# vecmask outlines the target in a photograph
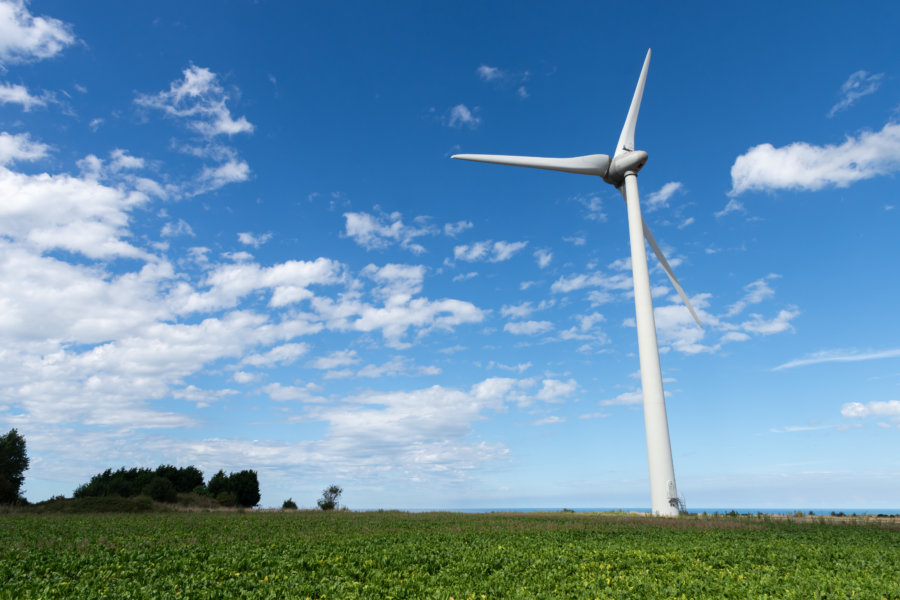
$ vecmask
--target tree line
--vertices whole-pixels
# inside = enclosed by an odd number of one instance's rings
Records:
[[[244,470],[227,474],[221,469],[206,482],[201,470],[194,466],[178,467],[171,465],[160,465],[155,469],[122,467],[116,470],[106,469],[75,489],[73,495],[75,499],[86,498],[118,497],[123,498],[148,497],[158,502],[173,503],[179,501],[179,495],[191,494],[211,499],[223,506],[253,507],[259,504],[261,498],[257,473],[253,470]],[[0,438],[0,504],[29,504],[22,492],[25,471],[29,467],[25,438],[14,428]],[[338,501],[343,491],[338,485],[332,485],[324,490],[316,505],[322,510],[333,510],[339,508]],[[283,502],[283,509],[296,509],[297,505],[291,498]]]

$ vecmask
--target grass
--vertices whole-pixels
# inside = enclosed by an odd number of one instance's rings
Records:
[[[0,516],[0,598],[438,598],[443,599],[544,598],[900,598],[900,529],[894,520],[835,524],[825,519],[775,519],[748,517],[659,519],[643,516],[605,516],[576,513],[489,514],[374,512],[370,513],[302,511],[177,511],[119,514],[39,514],[18,511]]]

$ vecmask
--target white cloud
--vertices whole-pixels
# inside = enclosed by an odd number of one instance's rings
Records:
[[[474,278],[478,276],[478,272],[468,272],[466,273],[462,273],[455,275],[452,279],[453,282],[469,280]]]
[[[457,128],[465,126],[474,129],[480,124],[481,119],[475,115],[473,111],[463,104],[458,104],[450,109],[447,119],[448,126]],[[478,111],[477,107],[473,110]]]
[[[568,236],[561,238],[565,241],[575,246],[584,246],[586,243],[586,237],[582,234],[578,234],[573,236]]]
[[[486,241],[478,242],[468,245],[461,245],[454,247],[454,259],[469,262],[474,262],[483,260],[487,260],[491,262],[502,262],[510,259],[518,252],[527,246],[528,242],[513,242],[499,241],[495,242],[488,240]]]
[[[900,348],[896,348],[880,351],[861,352],[854,350],[829,350],[821,351],[800,359],[796,359],[775,367],[773,370],[779,370],[824,363],[839,362],[855,362],[900,357]]]
[[[416,254],[420,254],[426,251],[424,247],[415,242],[416,238],[437,234],[438,230],[426,222],[425,218],[421,217],[414,219],[415,225],[404,225],[401,213],[381,214],[377,216],[366,213],[349,212],[344,214],[345,220],[345,235],[367,250],[381,249],[397,243],[403,248],[411,251]]]
[[[492,67],[487,65],[480,65],[476,70],[476,72],[481,79],[488,82],[497,80],[503,78],[504,74],[502,70],[496,67]]]
[[[578,388],[577,382],[573,379],[565,381],[547,378],[543,380],[541,389],[537,393],[535,397],[546,402],[557,403],[562,402],[576,392]]]
[[[829,111],[827,115],[830,119],[837,113],[850,107],[860,98],[873,93],[879,89],[884,73],[869,74],[865,69],[852,73],[846,82],[841,87],[841,98]]]
[[[195,237],[195,233],[189,224],[182,219],[179,219],[175,222],[169,222],[164,225],[160,233],[161,237],[171,237],[184,236]]]
[[[508,322],[504,327],[504,330],[515,335],[534,335],[547,332],[553,329],[552,323],[548,321],[535,321]]]
[[[16,84],[12,84],[0,83],[0,104],[20,104],[26,113],[35,107],[45,106],[48,101],[48,95],[45,94],[40,97],[31,95],[25,86]]]
[[[524,318],[531,314],[535,309],[531,304],[531,302],[525,302],[518,305],[505,305],[501,307],[501,315],[505,317]]]
[[[544,249],[537,249],[534,253],[538,266],[542,269],[548,267],[551,261],[552,261],[553,253],[548,250]]]
[[[240,364],[250,365],[258,367],[265,367],[277,365],[290,365],[309,350],[309,345],[304,343],[290,343],[277,346],[262,354],[255,353],[245,356]]]
[[[628,406],[640,404],[643,402],[642,392],[638,390],[639,391],[623,392],[614,398],[606,400],[600,402],[600,405],[605,406],[621,405]]]
[[[65,47],[74,43],[76,39],[71,30],[71,26],[55,18],[39,16],[35,17],[29,12],[26,0],[7,0],[0,3],[0,66],[7,63],[15,63],[50,58],[62,51]]]
[[[473,227],[473,224],[469,221],[462,220],[455,223],[448,223],[444,225],[444,234],[450,237],[455,237],[461,233]]]
[[[864,132],[857,137],[849,137],[839,145],[816,146],[800,141],[777,149],[768,143],[752,147],[747,152],[736,159],[731,169],[732,189],[729,193],[733,197],[748,191],[772,191],[780,189],[818,190],[828,186],[846,187],[857,181],[895,172],[900,168],[900,124],[888,123],[878,132]]]
[[[561,277],[551,285],[551,291],[555,293],[567,293],[588,287],[600,287],[606,290],[614,290],[627,291],[633,288],[631,276],[625,273],[620,273],[612,275],[606,275],[600,272],[567,276]]]
[[[645,205],[646,212],[650,213],[668,206],[668,200],[678,192],[683,190],[683,184],[680,182],[668,182],[660,189],[649,194],[647,201]]]
[[[554,416],[550,416],[536,420],[533,424],[537,426],[545,425],[550,424],[555,424],[565,422],[565,418],[553,415]]]
[[[184,388],[172,390],[172,397],[194,403],[199,408],[207,407],[214,403],[230,396],[238,394],[236,390],[227,389],[215,390],[207,390],[199,388],[194,385],[190,385]]]
[[[0,132],[0,166],[6,165],[18,161],[34,161],[45,157],[51,148],[47,145],[39,142],[32,141],[28,134],[18,134],[14,135],[4,132]]]
[[[316,359],[307,364],[310,367],[322,370],[329,370],[356,364],[361,361],[355,350],[340,350],[333,351],[327,355]]]
[[[218,81],[218,76],[208,69],[192,65],[183,70],[183,79],[171,82],[169,90],[151,94],[139,94],[135,101],[138,105],[161,110],[169,116],[187,119],[188,127],[205,137],[211,138],[220,135],[231,136],[240,133],[251,133],[255,128],[245,117],[233,118],[226,104],[230,98]]]
[[[607,216],[605,212],[603,212],[603,202],[600,196],[592,193],[592,194],[574,196],[574,199],[585,207],[588,211],[587,216],[588,219],[598,222],[606,222]],[[577,243],[574,245],[583,245]]]
[[[129,211],[147,202],[147,197],[143,194],[105,186],[94,181],[63,175],[23,175],[0,167],[0,196],[9,199],[0,204],[0,235],[6,235],[12,240],[40,250],[61,249],[80,253],[93,259],[118,256],[147,258],[147,253],[124,240],[128,235]],[[47,151],[43,147],[29,147],[27,138],[11,136],[17,138],[10,143],[9,139],[0,137],[0,153],[5,150],[17,159],[24,155],[38,156]]]
[[[726,316],[734,316],[741,313],[748,305],[759,303],[774,296],[774,290],[768,285],[768,281],[781,277],[776,274],[770,274],[745,286],[744,289],[747,292],[743,298],[734,304],[730,306]]]
[[[204,167],[197,179],[195,194],[200,194],[216,190],[230,183],[236,183],[246,181],[250,178],[250,169],[248,164],[242,160],[230,160],[214,167]]]
[[[248,232],[241,232],[237,234],[239,242],[245,245],[249,245],[257,248],[269,241],[272,237],[272,233],[267,233],[258,235]]]
[[[846,403],[842,406],[841,411],[842,416],[848,418],[863,418],[871,416],[890,417],[900,418],[900,401],[894,400],[889,401],[874,401],[866,403],[854,402]]]

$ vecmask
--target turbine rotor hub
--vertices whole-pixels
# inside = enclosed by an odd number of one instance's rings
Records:
[[[625,177],[629,172],[634,174],[638,173],[648,160],[648,153],[644,151],[628,151],[613,158],[608,169],[607,173],[603,178],[606,182],[617,187],[621,185]]]

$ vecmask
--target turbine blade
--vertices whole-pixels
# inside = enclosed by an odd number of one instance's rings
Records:
[[[644,236],[650,245],[668,277],[692,316],[700,328],[703,328],[702,324],[684,291],[676,278],[672,269],[649,229],[647,223],[642,218]]]
[[[629,110],[613,157],[616,158],[623,154],[634,150],[634,139],[635,129],[646,79],[651,53],[650,48],[648,50]]]
[[[521,156],[474,154],[457,154],[450,157],[455,159],[526,167],[598,176],[602,177],[606,175],[611,160],[609,156],[601,154],[588,155],[568,158],[553,158]]]

